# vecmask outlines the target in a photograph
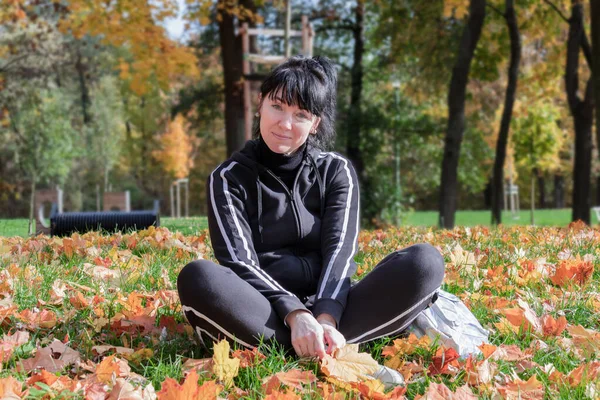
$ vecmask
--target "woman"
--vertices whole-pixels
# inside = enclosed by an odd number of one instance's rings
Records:
[[[274,339],[301,356],[323,356],[349,343],[360,343],[402,332],[418,314],[433,301],[444,276],[444,261],[436,248],[426,244],[415,245],[388,255],[360,282],[352,285],[351,278],[357,269],[353,259],[356,253],[359,228],[359,192],[356,175],[350,162],[339,154],[325,151],[334,140],[334,120],[337,77],[333,64],[324,57],[307,58],[299,56],[288,60],[274,69],[261,86],[255,131],[257,139],[246,142],[245,147],[215,169],[208,179],[208,217],[211,241],[219,265],[207,260],[194,261],[183,268],[178,278],[178,289],[184,313],[201,340],[216,340],[224,337],[245,347],[256,346],[261,339]]]

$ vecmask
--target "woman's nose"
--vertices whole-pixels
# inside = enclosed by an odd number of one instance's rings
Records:
[[[292,120],[292,115],[287,113],[284,113],[279,121],[279,126],[283,129],[287,130],[291,130],[293,121]]]

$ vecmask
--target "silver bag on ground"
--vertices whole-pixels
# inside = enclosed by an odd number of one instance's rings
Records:
[[[452,347],[459,353],[461,357],[467,357],[471,354],[477,355],[481,352],[477,347],[484,343],[488,343],[488,338],[489,332],[485,330],[471,312],[458,297],[440,289],[437,293],[437,300],[428,308],[421,312],[409,327],[409,331],[420,337],[426,335],[448,348]]]

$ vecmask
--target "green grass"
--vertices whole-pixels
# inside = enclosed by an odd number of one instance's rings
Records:
[[[178,231],[186,235],[195,235],[208,227],[207,218],[203,217],[177,218],[161,217],[161,225],[174,232]],[[535,226],[567,226],[571,221],[571,209],[545,209],[534,211]],[[457,211],[454,225],[471,227],[480,225],[485,226],[491,226],[491,211]],[[27,233],[28,219],[0,219],[0,236],[10,237],[15,236],[25,237]],[[405,226],[437,226],[438,216],[438,211],[417,211],[407,213],[405,220]],[[503,212],[502,220],[504,226],[531,225],[530,210],[521,210],[517,218],[513,217],[510,212]],[[592,225],[600,223],[592,211]]]
[[[536,226],[567,226],[571,221],[571,209],[544,209],[534,211],[534,220]],[[455,226],[491,226],[491,211],[472,211],[466,210],[456,212],[455,221]],[[437,226],[439,213],[436,211],[419,211],[408,213],[406,217],[406,225],[411,226]],[[529,210],[521,210],[515,219],[509,211],[504,211],[502,215],[502,223],[504,226],[527,225],[531,225],[531,216]],[[596,217],[595,213],[592,212],[591,219],[592,224],[597,224],[600,222]]]

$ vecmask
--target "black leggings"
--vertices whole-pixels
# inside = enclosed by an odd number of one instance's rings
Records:
[[[338,328],[349,343],[362,343],[382,337],[397,335],[407,328],[417,315],[435,299],[435,293],[442,283],[444,272],[444,261],[439,252],[430,244],[417,244],[388,255],[366,276],[350,289],[346,307]],[[224,338],[245,347],[255,347],[263,339],[268,341],[274,339],[288,349],[292,348],[290,331],[263,295],[229,269],[207,260],[198,260],[185,265],[178,277],[177,286],[184,313],[201,341],[208,342]],[[305,303],[310,310],[314,296]]]

